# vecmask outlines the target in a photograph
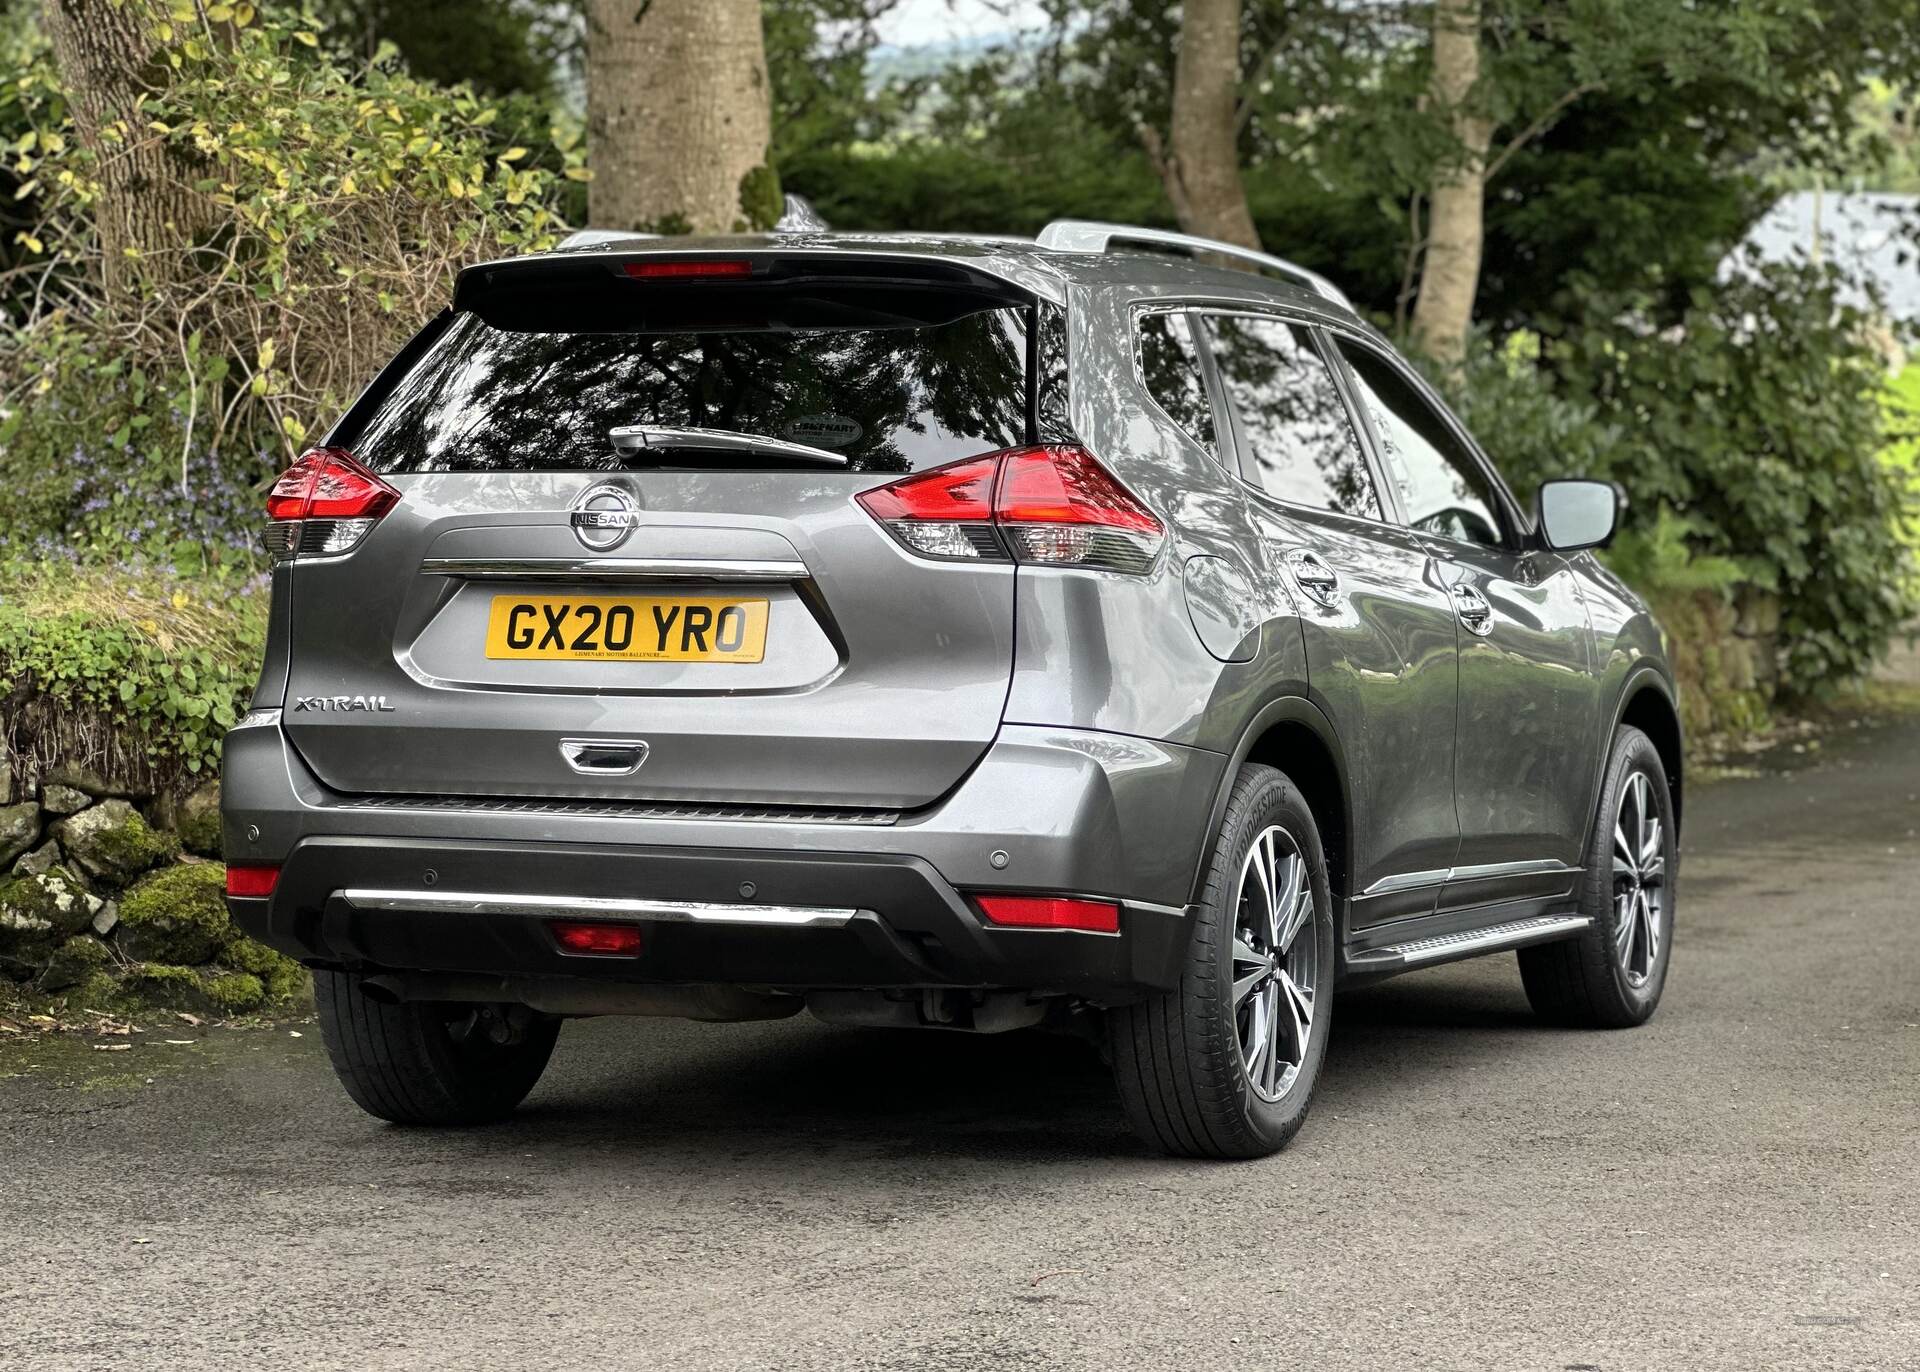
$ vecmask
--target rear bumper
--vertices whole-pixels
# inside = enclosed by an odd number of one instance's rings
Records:
[[[1009,726],[963,784],[941,804],[888,825],[731,821],[475,808],[370,806],[324,791],[271,723],[238,729],[228,737],[223,784],[228,859],[283,864],[271,900],[230,899],[234,919],[250,934],[314,966],[661,984],[725,984],[790,989],[950,987],[1006,988],[1115,1001],[1176,984],[1187,935],[1186,904],[1225,759],[1211,753],[1113,735]],[[984,890],[1068,892],[1121,903],[1118,935],[989,926],[963,893]],[[548,930],[549,918],[636,918],[645,925],[642,953],[633,959],[563,953]]]

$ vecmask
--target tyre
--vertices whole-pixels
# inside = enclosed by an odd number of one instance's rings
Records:
[[[1122,1102],[1134,1128],[1146,1141],[1171,1154],[1209,1159],[1268,1156],[1286,1145],[1304,1121],[1327,1047],[1334,971],[1334,929],[1324,856],[1313,816],[1302,795],[1284,775],[1268,766],[1248,765],[1236,778],[1212,852],[1179,988],[1108,1014],[1109,1050]]]
[[[335,1072],[353,1101],[373,1116],[402,1125],[460,1125],[494,1121],[508,1116],[534,1087],[549,1060],[560,1022],[519,1007],[417,1002],[388,1003],[366,994],[362,975],[316,970],[315,997],[321,1031]]]
[[[1616,734],[1585,859],[1586,873],[1580,888],[1580,911],[1593,919],[1589,928],[1576,938],[1520,950],[1518,957],[1526,993],[1537,1014],[1550,1022],[1573,1027],[1624,1028],[1645,1023],[1659,1003],[1671,958],[1677,869],[1677,844],[1671,793],[1662,761],[1651,740],[1639,730],[1625,725]]]

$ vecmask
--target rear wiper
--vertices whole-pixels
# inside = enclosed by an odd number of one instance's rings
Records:
[[[717,428],[650,425],[620,425],[609,430],[609,438],[618,453],[631,457],[645,452],[700,451],[727,454],[750,454],[845,467],[849,460],[846,454],[782,439]]]

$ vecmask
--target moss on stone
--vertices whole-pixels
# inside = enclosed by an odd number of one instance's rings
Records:
[[[196,1012],[216,1017],[234,1017],[260,1008],[267,996],[259,978],[248,973],[148,963],[129,968],[121,981],[122,1005]]]
[[[211,1009],[220,1016],[227,1017],[248,1013],[261,1007],[268,995],[260,979],[250,973],[230,971],[220,971],[202,975],[203,986]]]
[[[126,971],[121,980],[121,989],[127,995],[148,1006],[190,1011],[205,1011],[209,1009],[203,985],[194,968],[152,963],[134,965]]]
[[[89,973],[81,982],[63,993],[67,1006],[88,1009],[110,1009],[123,1003],[122,983],[109,971],[100,970]]]
[[[275,1006],[294,1001],[304,1001],[310,993],[311,980],[307,970],[294,960],[268,947],[235,933],[217,960],[222,964],[258,978],[264,989],[267,1001]]]
[[[92,974],[104,971],[113,965],[113,957],[106,945],[90,935],[78,935],[67,940],[54,951],[39,978],[41,988],[50,992],[63,990],[85,983]]]
[[[120,900],[118,940],[129,956],[150,962],[190,966],[211,961],[233,937],[224,900],[224,869],[216,863],[187,863],[166,868],[147,877],[128,890]]]
[[[220,792],[218,782],[209,782],[190,794],[180,805],[176,825],[183,847],[190,853],[215,858],[222,856],[222,831],[220,811]]]
[[[38,974],[59,945],[69,936],[86,927],[100,902],[88,893],[73,874],[59,867],[42,874],[31,874],[0,882],[0,971],[23,981]]]
[[[84,872],[104,882],[118,886],[161,863],[177,857],[181,847],[177,835],[153,829],[126,801],[109,799],[58,822],[53,828],[64,850]]]

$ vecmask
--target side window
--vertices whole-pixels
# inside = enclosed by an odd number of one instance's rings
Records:
[[[1501,522],[1492,491],[1472,457],[1426,400],[1390,365],[1370,351],[1341,341],[1339,347],[1354,373],[1363,402],[1367,405],[1380,441],[1385,472],[1399,492],[1411,526],[1428,533],[1489,546],[1502,545]]]
[[[1252,472],[1267,493],[1294,504],[1374,519],[1382,518],[1380,501],[1357,434],[1334,377],[1306,330],[1277,319],[1209,314],[1205,324],[1224,388],[1239,420]]]
[[[1204,382],[1188,316],[1182,313],[1151,313],[1139,320],[1139,358],[1143,382],[1155,402],[1189,435],[1218,460],[1219,452],[1212,408]]]

